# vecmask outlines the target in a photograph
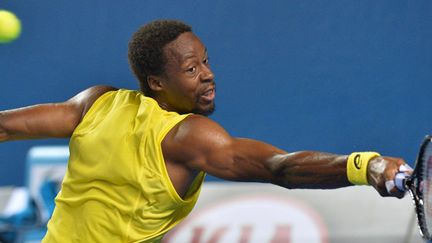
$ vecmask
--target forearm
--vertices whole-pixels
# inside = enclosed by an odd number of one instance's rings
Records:
[[[288,188],[330,189],[343,187],[351,185],[347,178],[346,167],[347,156],[319,152],[307,151],[298,152],[285,154],[279,154],[272,156],[269,160],[268,166],[273,176],[272,183]]]
[[[292,153],[287,152],[269,144],[255,140],[235,138],[229,148],[217,150],[209,160],[214,162],[209,164],[211,170],[206,170],[210,173],[213,172],[216,176],[231,180],[246,181],[253,181],[266,182],[276,184],[286,188],[295,189],[293,188],[327,189],[343,187],[351,185],[347,178],[346,168],[346,164],[348,156],[311,151],[304,151]],[[205,154],[209,157],[209,152]]]

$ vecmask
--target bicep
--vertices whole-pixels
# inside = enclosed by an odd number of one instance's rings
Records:
[[[49,137],[70,137],[84,115],[94,102],[99,97],[106,92],[112,90],[116,89],[108,86],[95,86],[83,91],[65,102],[58,103],[42,104],[16,109],[4,111],[0,112],[0,141]]]
[[[274,176],[270,161],[277,154],[283,154],[287,153],[271,145],[256,140],[240,138],[230,138],[229,142],[220,147],[211,147],[208,152],[201,161],[197,161],[199,166],[204,170],[211,174],[225,179],[239,181],[258,181],[273,182]]]
[[[80,107],[72,103],[65,102],[63,103],[41,104],[17,109],[9,110],[1,112],[0,125],[1,123],[1,130],[8,136],[8,140],[23,139],[46,137],[66,137],[71,135],[80,118]]]
[[[188,119],[176,133],[179,154],[177,153],[178,157],[182,157],[183,163],[187,163],[188,167],[197,170],[201,170],[218,177],[229,180],[242,181],[263,181],[272,182],[273,178],[272,168],[269,163],[271,158],[277,154],[284,154],[285,152],[271,145],[256,140],[232,137],[221,127],[216,123],[206,118],[200,118],[196,119]]]

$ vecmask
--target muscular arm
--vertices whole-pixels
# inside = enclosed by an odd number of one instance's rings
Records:
[[[204,117],[196,116],[190,116],[170,133],[166,143],[167,147],[167,158],[178,163],[186,164],[188,168],[205,171],[218,177],[230,180],[268,182],[288,188],[313,188],[326,189],[337,188],[351,185],[346,176],[346,166],[347,156],[310,151],[305,151],[289,153],[273,146],[259,141],[232,137],[221,127],[216,123]],[[380,174],[372,182],[382,196],[387,196],[385,190],[383,193],[384,184]],[[387,171],[389,178],[398,170],[395,165],[391,172]],[[385,173],[380,172],[383,176]]]
[[[0,142],[11,140],[50,137],[69,137],[93,103],[99,97],[104,93],[110,90],[114,90],[114,88],[106,86],[95,86],[83,91],[67,101],[59,103],[43,104],[5,111],[0,111]]]

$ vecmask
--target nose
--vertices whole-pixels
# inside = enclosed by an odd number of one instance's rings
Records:
[[[214,74],[211,70],[209,66],[205,65],[204,65],[202,74],[201,79],[206,82],[213,81],[214,79]]]

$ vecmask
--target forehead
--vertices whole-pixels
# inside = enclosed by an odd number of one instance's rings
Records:
[[[198,57],[204,54],[206,49],[204,45],[196,35],[191,32],[185,32],[180,35],[173,41],[167,44],[164,48],[164,53],[168,60],[168,63],[174,61],[177,63],[182,63],[190,58]]]

